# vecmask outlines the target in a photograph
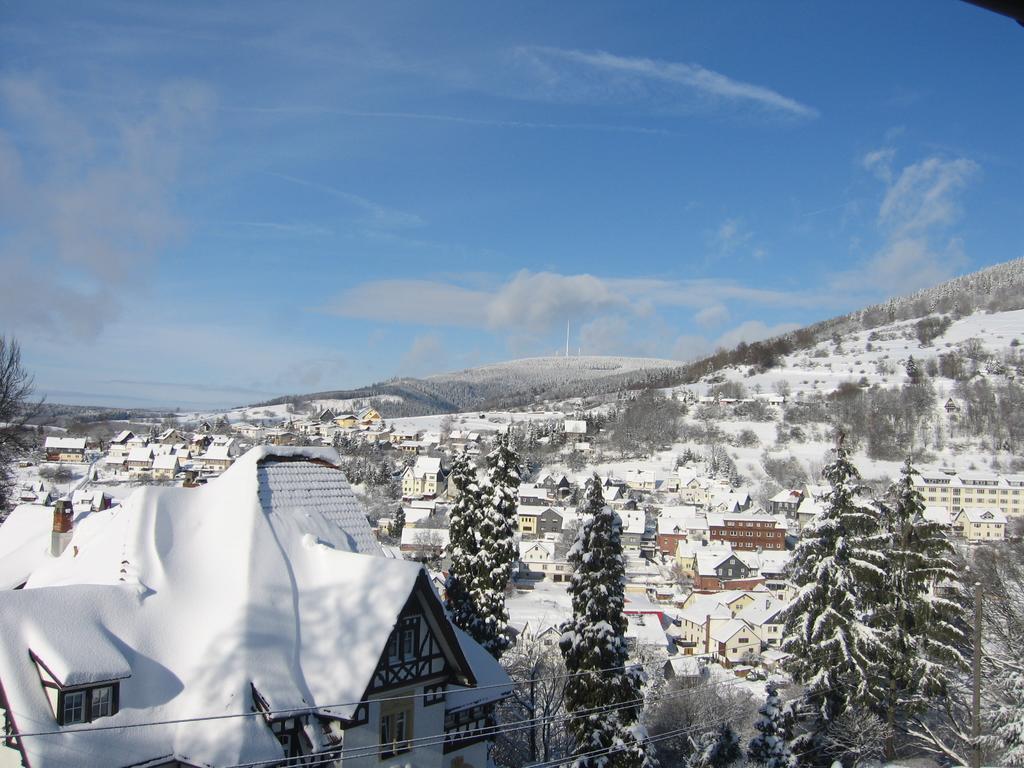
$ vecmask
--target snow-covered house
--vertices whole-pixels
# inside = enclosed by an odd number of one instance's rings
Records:
[[[558,556],[555,543],[551,541],[534,540],[520,542],[519,547],[520,573],[522,577],[537,579],[547,579],[554,582],[568,581],[571,571],[566,559]]]
[[[204,471],[211,473],[218,473],[227,470],[233,463],[235,459],[234,454],[234,442],[228,443],[212,443],[208,448],[205,453],[198,457],[198,461],[202,467]]]
[[[156,480],[172,480],[177,475],[181,468],[178,455],[174,454],[163,454],[155,456],[152,467],[153,478]]]
[[[152,467],[154,455],[152,447],[146,445],[132,448],[129,453],[126,460],[126,466],[129,472],[136,474],[142,474],[150,471]]]
[[[446,479],[441,463],[441,459],[436,457],[418,456],[414,464],[406,469],[402,475],[402,490],[403,496],[436,496],[444,492],[446,485]]]
[[[989,542],[1005,540],[1005,534],[1007,519],[1001,510],[994,508],[989,509],[981,508],[967,508],[959,511],[952,519],[953,530],[960,534],[969,542]]]
[[[563,510],[551,507],[529,506],[519,506],[517,510],[517,522],[520,535],[525,538],[543,537],[549,534],[560,534],[563,529],[564,519]]]
[[[798,489],[787,489],[781,491],[767,501],[767,512],[772,515],[784,515],[787,517],[795,517],[798,509],[804,497],[803,491]]]
[[[256,448],[217,479],[197,489],[143,488],[121,507],[91,515],[74,528],[73,548],[36,566],[24,589],[0,593],[0,685],[8,732],[0,763],[42,768],[73,765],[79,768],[173,767],[299,764],[293,758],[310,755],[325,766],[343,757],[346,767],[486,765],[488,744],[484,728],[493,723],[493,707],[511,688],[507,675],[485,651],[449,622],[426,573],[418,564],[379,557],[379,550],[330,449]]]
[[[45,439],[44,447],[47,461],[77,463],[85,461],[86,438],[66,437],[58,437],[50,436]]]

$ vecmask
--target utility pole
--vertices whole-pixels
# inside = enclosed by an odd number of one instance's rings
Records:
[[[982,670],[981,666],[982,650],[982,582],[975,582],[975,607],[973,669],[972,733],[972,768],[981,768],[981,690]]]

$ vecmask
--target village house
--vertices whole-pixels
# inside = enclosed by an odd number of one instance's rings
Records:
[[[791,518],[795,518],[799,507],[804,497],[803,491],[799,490],[790,489],[781,491],[767,501],[767,512],[771,515],[783,515]]]
[[[197,460],[204,472],[214,474],[224,472],[235,462],[233,441],[228,443],[221,443],[211,444],[204,454],[200,455]]]
[[[149,473],[152,468],[154,453],[152,447],[147,445],[132,448],[126,460],[126,468],[131,474],[139,476]]]
[[[333,423],[338,427],[344,429],[351,429],[355,427],[358,421],[356,414],[349,412],[339,413],[333,420]]]
[[[546,579],[553,582],[569,581],[571,570],[565,558],[557,556],[555,542],[551,541],[536,540],[534,541],[523,541],[519,543],[520,577],[528,579]]]
[[[85,462],[86,439],[73,437],[58,437],[50,436],[45,439],[44,446],[47,461],[66,463],[81,463]]]
[[[96,768],[273,765],[343,762],[357,768],[395,768],[410,764],[432,768],[487,765],[495,705],[512,691],[509,677],[489,655],[449,621],[425,571],[418,564],[383,557],[330,449],[257,449],[250,452],[220,477],[197,489],[164,488],[134,494],[126,503],[127,514],[90,519],[89,544],[73,557],[44,556],[33,569],[34,588],[0,592],[0,686],[7,729],[0,765]],[[67,528],[65,547],[74,548],[75,525],[63,512],[54,512],[54,527]],[[206,643],[203,638],[229,638],[231,643]]]
[[[444,492],[447,484],[440,458],[423,456],[418,456],[414,464],[406,468],[402,475],[402,492],[404,497],[423,496],[434,497]]]
[[[771,549],[780,550],[785,548],[785,530],[777,527],[778,520],[771,515],[757,514],[708,514],[709,540],[729,542],[736,549]]]
[[[745,563],[735,552],[719,553],[705,553],[697,552],[696,557],[696,573],[694,579],[694,588],[698,590],[716,590],[749,589],[765,582],[758,570]]]
[[[154,480],[168,481],[173,479],[181,469],[180,465],[179,458],[176,454],[162,454],[154,457],[152,468],[152,472]]]
[[[111,457],[126,458],[130,450],[129,441],[136,436],[131,430],[124,430],[113,438],[108,445],[107,455]]]
[[[963,509],[952,518],[952,527],[955,532],[962,536],[970,543],[992,542],[1005,540],[1005,534],[1007,519],[1001,510],[997,509],[973,508]]]
[[[367,429],[371,429],[377,427],[382,421],[382,415],[373,407],[364,407],[358,411],[356,415],[360,426]]]
[[[657,530],[656,537],[658,549],[664,556],[671,556],[675,555],[679,541],[704,538],[708,530],[706,518],[702,515],[698,515],[696,507],[691,505],[684,506],[670,507],[661,508],[657,518]]]
[[[520,506],[517,510],[517,522],[520,535],[524,538],[541,538],[549,534],[559,534],[563,531],[564,518],[562,512],[552,507]]]

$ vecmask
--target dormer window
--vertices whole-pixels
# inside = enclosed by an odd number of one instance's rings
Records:
[[[68,690],[59,690],[57,694],[56,710],[59,725],[69,725],[89,722],[116,714],[118,710],[118,682],[106,685]]]

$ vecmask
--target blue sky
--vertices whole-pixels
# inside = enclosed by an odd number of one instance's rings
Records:
[[[574,351],[687,359],[723,345],[762,337],[1024,254],[1024,102],[1020,97],[1024,28],[960,1],[921,2],[386,3],[5,3],[0,18],[0,331],[19,338],[40,392],[57,402],[194,407],[256,401],[275,394],[355,386],[396,375],[419,375],[560,350],[569,319]]]

